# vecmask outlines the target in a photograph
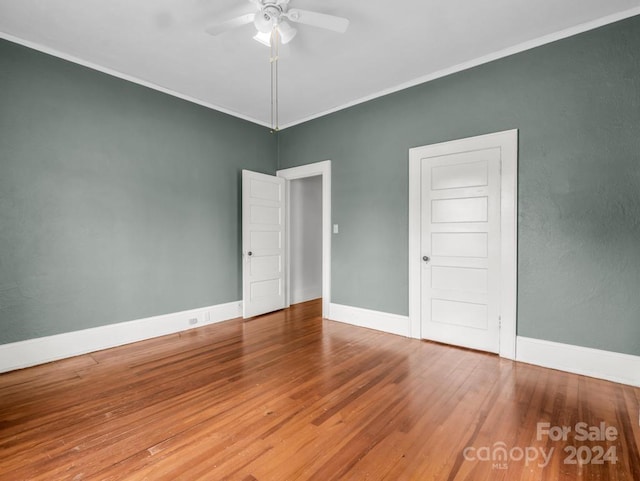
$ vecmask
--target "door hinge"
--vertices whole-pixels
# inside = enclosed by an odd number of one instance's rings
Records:
[[[501,320],[501,316],[498,317],[499,325],[499,329],[501,329],[501,324],[502,326]]]

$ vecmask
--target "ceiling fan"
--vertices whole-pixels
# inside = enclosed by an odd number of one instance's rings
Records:
[[[273,31],[277,31],[280,42],[285,44],[291,41],[295,36],[297,31],[289,22],[313,26],[341,33],[345,32],[349,25],[349,20],[345,18],[301,9],[289,8],[289,0],[247,0],[254,5],[257,11],[231,18],[209,26],[204,30],[209,34],[215,36],[253,22],[258,32],[253,38],[263,44],[270,46]]]

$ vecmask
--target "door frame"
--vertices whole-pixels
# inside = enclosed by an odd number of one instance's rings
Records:
[[[518,129],[505,131],[412,148],[409,151],[409,306],[410,336],[414,338],[422,338],[421,327],[421,235],[421,159],[427,156],[445,155],[467,149],[472,150],[496,147],[501,147],[500,214],[500,299],[499,303],[500,321],[500,329],[499,356],[511,359],[516,359],[517,254],[517,199]]]
[[[322,176],[322,315],[325,319],[329,317],[331,290],[331,160],[327,160],[290,168],[278,170],[275,175],[286,179],[286,225],[285,260],[286,264],[285,269],[285,299],[286,305],[290,305],[291,294],[290,275],[290,201],[290,181],[303,178],[318,176]]]

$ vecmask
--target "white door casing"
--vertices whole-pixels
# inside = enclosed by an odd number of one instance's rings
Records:
[[[243,169],[242,174],[242,234],[243,256],[243,317],[247,318],[285,308],[285,183],[284,179]]]
[[[504,357],[515,359],[516,319],[516,254],[517,130],[508,131],[411,149],[409,163],[410,174],[409,293],[410,302],[409,313],[412,337],[429,339],[499,353]]]
[[[326,160],[296,167],[278,170],[276,175],[288,181],[292,180],[320,175],[322,179],[322,277],[322,315],[327,319],[330,315],[329,309],[331,300],[331,160]],[[289,269],[288,262],[289,255],[286,255],[287,263],[286,271]]]

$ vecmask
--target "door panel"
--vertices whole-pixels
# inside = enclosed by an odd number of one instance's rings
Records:
[[[254,224],[281,224],[281,219],[282,213],[280,207],[275,207],[259,205],[251,205],[250,209],[250,222]]]
[[[274,277],[279,275],[282,269],[281,260],[279,256],[252,256],[250,264],[250,271],[252,276],[256,277],[260,275],[272,276]]]
[[[421,250],[424,257],[421,266],[421,309],[422,337],[442,342],[495,352],[499,349],[500,192],[500,148],[470,150],[421,159]]]
[[[283,193],[280,184],[272,182],[272,177],[275,177],[244,170],[243,173],[243,181],[244,179],[244,172],[247,172],[249,176],[248,181],[249,181],[248,188],[251,193],[251,198],[277,202],[282,201]],[[251,175],[253,174],[258,174],[255,176]]]
[[[483,330],[487,328],[487,308],[486,304],[478,304],[466,302],[458,302],[449,300],[433,299],[432,306],[432,321],[438,323],[447,324],[451,326],[460,326]]]
[[[432,269],[432,280],[431,284],[433,289],[455,290],[461,290],[471,292],[487,293],[488,276],[486,269],[434,266]]]
[[[451,165],[444,165],[432,168],[432,190],[472,187],[477,186],[486,186],[488,181],[488,162],[484,161],[468,163],[455,163]],[[449,156],[449,161],[453,161],[455,157]],[[465,160],[463,156],[462,160]]]
[[[251,287],[251,294],[250,298],[255,302],[262,301],[269,301],[269,298],[281,296],[282,290],[282,283],[277,279],[270,279],[272,280],[256,281],[252,282]]]
[[[432,223],[474,222],[486,222],[488,217],[488,199],[485,197],[474,197],[470,198],[457,198],[432,200]]]
[[[284,286],[285,278],[284,264],[285,248],[284,242],[285,182],[283,178],[243,170],[243,190],[242,194],[243,204],[243,235],[243,317],[250,317],[284,308],[285,304]]]
[[[282,244],[282,237],[281,232],[250,231],[249,234],[249,242],[247,251],[259,249],[264,249],[277,250],[281,248]]]
[[[461,233],[446,232],[432,233],[432,256],[486,258],[488,254],[488,237],[487,233],[475,233],[465,232]]]

